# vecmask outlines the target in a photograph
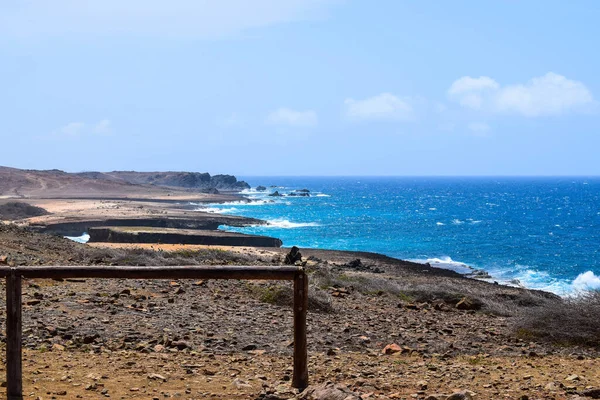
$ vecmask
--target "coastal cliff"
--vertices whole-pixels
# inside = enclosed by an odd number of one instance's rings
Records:
[[[75,174],[78,176],[93,179],[97,179],[126,182],[131,184],[160,186],[182,188],[203,191],[217,190],[222,191],[232,191],[236,192],[251,188],[249,184],[243,181],[238,181],[236,177],[232,175],[225,175],[221,174],[212,176],[208,173],[174,171],[162,172],[115,171],[106,173],[98,172],[86,172]]]

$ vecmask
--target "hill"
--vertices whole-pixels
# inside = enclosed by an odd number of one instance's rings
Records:
[[[69,173],[59,170],[27,170],[5,167],[0,167],[0,198],[51,197],[83,197],[87,198],[100,197],[164,196],[182,194],[193,192],[213,192],[220,190],[233,192],[242,190],[250,186],[246,183],[238,181],[234,176],[226,175],[216,175],[182,172],[115,172],[107,173],[97,172]]]

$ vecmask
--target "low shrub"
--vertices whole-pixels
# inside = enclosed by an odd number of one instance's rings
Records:
[[[248,287],[253,296],[259,300],[266,303],[282,306],[287,306],[291,307],[293,304],[293,290],[290,285],[276,284],[249,284]],[[315,312],[329,313],[334,311],[331,298],[329,294],[313,286],[309,287],[309,305],[308,310]]]
[[[4,204],[0,204],[0,220],[16,220],[33,217],[45,215],[49,214],[48,211],[43,208],[30,205],[30,204],[22,202],[9,202]]]
[[[515,325],[515,334],[522,338],[538,337],[558,344],[569,345],[577,345],[600,346],[600,291],[587,291],[575,297],[569,297],[556,302],[543,304],[539,306],[525,310]]]

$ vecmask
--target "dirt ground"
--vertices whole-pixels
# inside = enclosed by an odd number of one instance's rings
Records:
[[[221,399],[258,399],[262,393],[274,392],[287,399],[296,392],[290,385],[291,357],[248,352],[226,355],[179,352],[145,354],[133,351],[124,351],[94,353],[53,349],[45,352],[27,350],[24,355],[24,393],[27,398],[40,399],[82,398],[153,399],[173,398],[190,399],[216,398]],[[596,359],[565,358],[556,356],[528,357],[462,356],[447,358],[401,355],[385,356],[372,351],[337,354],[312,353],[310,359],[311,383],[333,381],[347,386],[364,398],[401,399],[423,398],[436,393],[448,394],[460,389],[472,391],[476,399],[518,399],[526,397],[532,399],[574,399],[574,392],[597,384],[600,380],[600,361]]]

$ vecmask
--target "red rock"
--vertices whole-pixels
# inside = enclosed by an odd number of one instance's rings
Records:
[[[387,354],[388,355],[397,353],[402,351],[402,349],[399,345],[395,344],[387,344],[382,351],[383,354]]]

